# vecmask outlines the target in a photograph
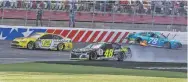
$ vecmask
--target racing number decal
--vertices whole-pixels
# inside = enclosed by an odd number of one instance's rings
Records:
[[[42,40],[42,47],[49,47],[51,45],[52,41],[53,40]]]
[[[104,57],[112,57],[113,55],[113,51],[115,50],[111,49],[108,49],[106,50],[104,55],[106,56]]]
[[[150,38],[149,42],[147,43],[156,44],[157,44],[158,40],[158,38]]]

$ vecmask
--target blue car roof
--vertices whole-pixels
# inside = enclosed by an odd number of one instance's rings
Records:
[[[156,34],[160,35],[162,33],[158,32],[153,32]]]
[[[161,34],[160,32],[159,32],[152,32],[150,33]],[[141,32],[139,33],[143,33],[145,32]],[[147,33],[148,33],[148,32],[147,31]]]

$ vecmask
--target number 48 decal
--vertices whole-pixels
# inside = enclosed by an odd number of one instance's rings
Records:
[[[105,52],[104,56],[105,54],[105,57],[109,58],[107,57],[112,57],[113,55],[113,51],[115,50],[111,49],[107,49]]]
[[[153,44],[157,44],[158,40],[158,38],[150,38],[148,43]]]

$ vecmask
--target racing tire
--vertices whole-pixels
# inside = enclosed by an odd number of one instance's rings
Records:
[[[127,38],[128,42],[132,41],[130,39],[130,38]]]
[[[163,47],[167,49],[170,49],[171,47],[171,46],[170,42],[165,42]]]
[[[89,60],[96,60],[97,59],[97,55],[96,52],[92,51],[89,53]]]
[[[65,47],[64,43],[59,43],[57,46],[57,50],[59,51],[63,51]]]
[[[30,41],[27,45],[27,49],[31,50],[35,49],[35,43],[31,41],[31,43]]]
[[[134,41],[129,38],[127,39],[129,44],[134,44],[135,43],[135,39]]]
[[[128,50],[125,56],[125,59],[130,58],[132,58],[132,52],[130,48],[126,49]]]
[[[125,54],[124,52],[120,52],[117,56],[117,61],[123,61],[124,59],[124,55],[125,57],[124,53]]]
[[[143,40],[139,37],[137,38],[136,38],[135,42],[141,44],[139,43]]]
[[[182,44],[180,43],[178,43],[178,48],[182,48]]]

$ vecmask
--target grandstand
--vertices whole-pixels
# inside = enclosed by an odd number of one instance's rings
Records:
[[[162,1],[140,0],[137,1],[133,0],[127,0],[105,1],[98,1],[92,0],[94,1],[77,0],[75,3],[75,12],[76,27],[95,27],[104,28],[108,27],[113,28],[113,26],[129,29],[140,29],[138,28],[136,27],[140,27],[141,30],[143,26],[145,29],[158,27],[156,28],[165,28],[163,29],[169,28],[169,27],[177,30],[178,31],[183,31],[188,30],[185,28],[187,24],[187,2],[185,1]],[[9,0],[3,1],[1,0],[0,3],[1,12],[0,13],[1,20],[1,24],[18,25],[25,25],[29,26],[31,25],[35,25],[36,14],[36,10],[41,7],[44,11],[42,18],[43,22],[44,22],[44,26],[68,26],[69,16],[70,5],[70,1],[36,1],[30,0],[32,1],[26,0],[28,1],[14,0]],[[11,23],[14,21],[16,23]],[[181,27],[183,28],[178,28]]]

